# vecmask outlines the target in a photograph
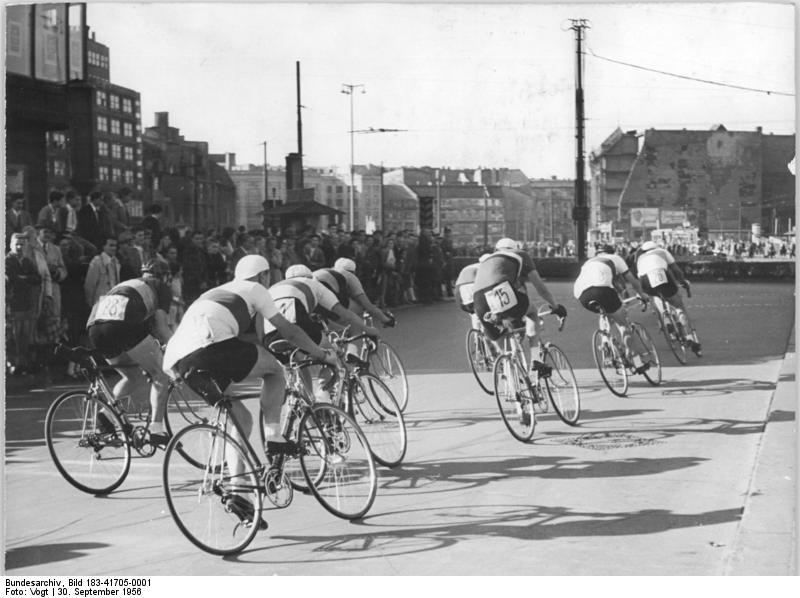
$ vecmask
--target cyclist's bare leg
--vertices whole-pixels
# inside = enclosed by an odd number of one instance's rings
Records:
[[[532,364],[541,358],[540,343],[540,338],[541,326],[540,321],[534,310],[532,313],[527,314],[524,319],[526,328],[525,333],[529,346],[529,363]]]
[[[699,342],[697,336],[696,331],[690,320],[689,316],[684,304],[680,291],[666,300],[676,309],[680,323],[684,328],[692,337],[695,342]]]
[[[151,415],[149,426],[151,433],[164,433],[163,420],[168,396],[169,378],[162,370],[163,352],[159,343],[153,336],[147,336],[140,344],[126,352],[127,356],[141,367],[145,371],[152,381],[150,392],[150,399]]]
[[[281,435],[281,428],[280,424],[281,410],[284,400],[285,381],[281,363],[265,349],[260,346],[256,346],[258,353],[258,358],[247,378],[258,377],[262,379],[260,395],[260,404],[265,423],[264,429],[266,441],[286,442]]]
[[[233,400],[230,404],[230,409],[233,416],[242,428],[242,430],[248,437],[252,429],[252,416],[250,412],[240,400]],[[235,478],[244,474],[244,463],[241,459],[238,452],[231,448],[226,451],[226,461],[231,464],[230,469],[231,476]],[[230,425],[228,431],[231,435],[240,445],[245,446],[236,426]]]
[[[618,331],[623,343],[626,354],[626,358],[630,359],[632,357],[633,353],[631,346],[631,336],[629,330],[627,312],[624,307],[621,307],[615,312],[607,314],[609,318],[613,321]]]

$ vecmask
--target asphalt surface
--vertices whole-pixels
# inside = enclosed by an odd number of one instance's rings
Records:
[[[161,486],[161,451],[151,459],[134,458],[127,481],[108,497],[98,498],[79,492],[64,482],[50,460],[42,433],[46,408],[62,388],[39,389],[10,380],[6,400],[5,526],[6,570],[11,575],[795,575],[797,571],[796,468],[796,361],[794,347],[794,286],[789,284],[697,283],[689,304],[704,346],[705,356],[680,367],[659,337],[664,383],[656,388],[637,377],[627,398],[614,397],[601,383],[588,346],[597,321],[571,298],[569,283],[553,282],[550,287],[571,313],[561,334],[551,326],[546,334],[568,353],[581,386],[582,415],[579,427],[568,428],[551,413],[540,416],[533,442],[525,445],[511,438],[500,419],[494,399],[479,390],[468,368],[462,346],[468,319],[450,302],[397,310],[400,327],[385,332],[407,365],[412,390],[406,417],[410,444],[404,463],[396,469],[381,468],[377,500],[365,519],[352,523],[332,517],[309,496],[298,494],[288,509],[264,511],[271,529],[258,534],[248,549],[234,557],[220,558],[201,552],[184,538],[169,515]],[[655,335],[654,316],[632,311]]]

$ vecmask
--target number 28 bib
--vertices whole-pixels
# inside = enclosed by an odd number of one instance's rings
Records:
[[[100,298],[95,315],[95,320],[102,321],[124,321],[126,310],[129,298],[121,295],[105,295]]]
[[[494,314],[502,313],[512,308],[518,304],[516,294],[509,281],[504,281],[487,292],[485,295],[486,300],[491,312]]]

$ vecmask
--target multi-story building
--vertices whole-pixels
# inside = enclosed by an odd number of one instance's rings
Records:
[[[237,190],[226,169],[216,162],[217,156],[209,153],[207,142],[185,140],[178,128],[170,126],[168,112],[160,112],[155,114],[155,126],[146,128],[144,135],[144,152],[145,192],[147,203],[160,203],[165,213],[165,219],[177,226],[207,229],[211,228],[218,229],[238,225],[236,206]]]
[[[533,205],[528,226],[531,241],[550,243],[557,243],[563,246],[570,240],[575,241],[576,237],[576,230],[575,223],[572,217],[572,209],[575,203],[575,181],[571,179],[559,179],[555,177],[547,179],[531,179],[526,189],[533,199]]]
[[[589,227],[597,230],[600,226],[620,228],[617,222],[620,195],[625,187],[633,165],[638,155],[638,136],[636,131],[623,132],[619,127],[602,143],[600,148],[590,154],[589,161],[591,176],[589,199],[590,210],[589,215]]]
[[[782,234],[791,229],[791,220],[794,216],[794,183],[787,166],[794,156],[794,135],[764,135],[760,127],[755,131],[728,131],[722,124],[705,131],[666,131],[651,129],[645,132],[642,146],[630,170],[627,181],[620,195],[618,221],[627,237],[635,239],[645,236],[653,229],[673,221],[685,220],[709,238],[731,237],[748,238],[754,225],[773,234]]]

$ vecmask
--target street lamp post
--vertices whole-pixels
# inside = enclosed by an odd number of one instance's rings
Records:
[[[361,94],[365,93],[364,84],[342,84],[343,88],[340,92],[350,96],[350,181],[349,204],[349,226],[351,233],[354,229],[354,131],[354,106],[353,97],[355,89],[362,88]]]

